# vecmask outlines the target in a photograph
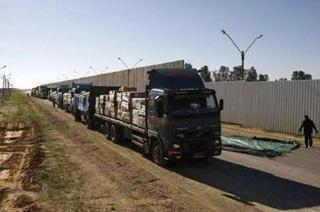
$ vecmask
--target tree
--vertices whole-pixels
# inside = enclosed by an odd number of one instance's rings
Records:
[[[294,80],[310,80],[312,79],[312,75],[308,74],[307,75],[304,71],[300,70],[298,71],[293,71],[291,79]]]
[[[305,76],[305,73],[304,72],[300,70],[298,73],[298,78],[299,80],[303,80]]]
[[[200,75],[202,79],[206,82],[212,82],[211,74],[207,65],[204,65],[206,66],[201,67],[200,71]]]
[[[266,74],[259,74],[258,79],[258,81],[269,81],[269,76]]]
[[[312,80],[312,75],[309,74],[305,74],[304,79],[307,80]]]
[[[230,81],[231,79],[231,73],[229,69],[229,67],[223,66],[221,66],[219,70],[220,71],[214,71],[212,74],[213,77],[216,82],[225,81]]]
[[[237,66],[233,67],[233,70],[231,74],[231,80],[234,81],[240,81],[244,79],[244,71],[241,66]]]
[[[294,80],[298,80],[299,73],[297,72],[299,71],[293,71],[292,76],[292,78],[290,79]]]
[[[257,72],[255,68],[253,67],[252,66],[249,70],[245,70],[245,81],[250,81],[248,82],[252,81],[250,82],[254,81],[257,81]]]

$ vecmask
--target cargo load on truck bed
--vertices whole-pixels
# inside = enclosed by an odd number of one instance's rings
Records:
[[[107,94],[100,95],[99,97],[96,97],[96,101],[95,110],[97,114],[117,119],[122,121],[126,123],[132,124],[141,127],[145,127],[145,93],[139,92],[135,92],[136,88],[131,88],[127,89],[127,88],[122,87],[118,90],[111,91]],[[125,91],[129,89],[131,91]]]

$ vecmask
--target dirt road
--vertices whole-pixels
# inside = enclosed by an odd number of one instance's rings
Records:
[[[308,150],[300,149],[285,157],[270,159],[229,152],[223,152],[222,156],[213,159],[207,164],[196,162],[182,162],[165,169],[158,166],[143,157],[140,152],[130,145],[116,145],[105,139],[103,135],[97,132],[87,130],[84,125],[74,122],[72,116],[56,108],[51,107],[47,101],[37,99],[33,99],[36,108],[48,121],[48,126],[50,130],[50,136],[55,137],[54,141],[63,147],[68,157],[77,168],[75,169],[81,185],[77,192],[82,194],[80,198],[83,209],[100,211],[105,210],[132,211],[219,211],[286,210],[290,209],[297,210],[301,209],[320,210],[320,188],[319,149],[314,148]]]

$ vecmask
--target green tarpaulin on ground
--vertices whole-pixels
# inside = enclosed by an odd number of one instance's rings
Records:
[[[257,138],[255,137],[251,138],[239,136],[222,136],[222,145],[224,150],[239,152],[251,154],[261,156],[274,157],[282,155],[288,153],[293,150],[299,147],[299,143],[295,141],[285,141],[273,139],[265,138]]]

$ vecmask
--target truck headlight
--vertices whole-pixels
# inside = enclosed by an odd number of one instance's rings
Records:
[[[178,144],[173,144],[173,148],[179,149],[180,147],[180,145]]]

